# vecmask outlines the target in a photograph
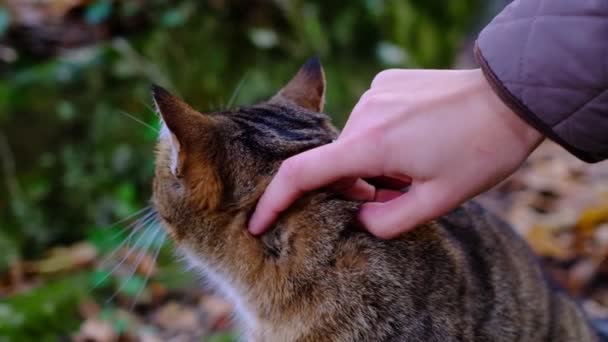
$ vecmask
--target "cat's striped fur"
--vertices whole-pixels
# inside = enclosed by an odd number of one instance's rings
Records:
[[[381,240],[358,228],[353,216],[359,204],[322,191],[307,194],[280,217],[271,230],[258,239],[246,231],[247,218],[272,175],[284,159],[297,153],[332,141],[338,134],[322,111],[324,86],[323,72],[316,59],[305,65],[290,83],[268,102],[224,112],[200,114],[159,87],[154,90],[155,102],[169,132],[159,140],[154,191],[154,203],[172,237],[191,262],[237,305],[237,318],[247,341],[594,341],[595,336],[577,305],[563,293],[549,286],[534,256],[524,242],[505,224],[475,204],[470,203],[435,221],[393,240]]]

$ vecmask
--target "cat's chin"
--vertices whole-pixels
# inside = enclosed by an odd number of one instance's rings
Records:
[[[201,275],[203,279],[209,287],[217,292],[234,305],[234,310],[237,322],[241,325],[242,330],[255,331],[258,325],[256,316],[251,308],[251,305],[247,305],[247,300],[242,294],[244,291],[239,290],[235,283],[215,270],[211,266],[206,263],[194,252],[186,247],[179,247],[178,253],[183,261],[187,266],[189,270]]]

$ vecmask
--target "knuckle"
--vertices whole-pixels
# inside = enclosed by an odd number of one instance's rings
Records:
[[[292,157],[282,162],[280,169],[282,175],[286,180],[291,182],[295,180],[299,179],[300,172],[301,168],[301,163],[296,157]]]
[[[386,135],[386,126],[384,123],[380,122],[379,123],[375,123],[367,128],[365,132],[366,138],[369,141],[373,142],[377,145],[382,142],[382,141]]]
[[[389,127],[383,122],[379,122],[367,128],[365,132],[365,137],[363,141],[369,142],[370,153],[373,153],[374,158],[381,158],[377,160],[378,166],[382,163],[383,156],[389,151],[388,132]]]
[[[364,94],[359,101],[358,106],[361,112],[367,112],[374,109],[381,101],[380,97],[378,94],[368,90],[368,91],[364,93]]]
[[[382,71],[376,75],[372,81],[371,86],[371,88],[382,86],[385,83],[391,78],[395,72],[395,70],[393,69],[389,69]]]
[[[439,216],[450,209],[453,200],[450,195],[450,191],[445,191],[437,190],[431,186],[426,188],[425,191],[419,191],[417,198],[419,210],[419,216],[416,221],[417,224],[425,223]]]

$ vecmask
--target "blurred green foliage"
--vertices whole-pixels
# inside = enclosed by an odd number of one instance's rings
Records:
[[[0,81],[0,158],[3,183],[0,188],[0,273],[15,257],[35,257],[51,244],[65,244],[82,238],[97,227],[104,227],[146,205],[150,194],[157,118],[150,105],[149,84],[157,83],[169,88],[203,111],[221,108],[232,102],[236,106],[267,98],[287,81],[305,59],[313,55],[321,56],[328,79],[327,110],[340,125],[359,96],[363,93],[376,73],[389,67],[449,67],[483,4],[482,0],[438,1],[406,0],[359,0],[340,2],[314,0],[233,2],[229,1],[128,1],[96,0],[89,4],[84,16],[89,25],[101,25],[117,16],[127,18],[144,9],[152,24],[131,34],[86,47],[66,51],[54,58],[39,60],[17,50],[18,57],[4,72]],[[8,12],[0,8],[0,37],[6,29]]]
[[[0,58],[11,57],[0,69],[0,236],[0,275],[15,260],[37,258],[51,245],[66,245],[86,238],[103,255],[107,255],[126,239],[128,232],[113,223],[147,205],[150,194],[158,119],[151,106],[149,87],[153,82],[163,85],[203,111],[248,104],[267,98],[280,88],[309,56],[319,55],[325,67],[328,85],[326,110],[340,126],[377,71],[394,67],[449,67],[483,9],[483,0],[438,1],[406,0],[356,0],[341,3],[316,0],[233,1],[221,0],[197,1],[142,0],[138,1],[95,0],[89,2],[82,14],[86,25],[104,27],[118,20],[133,22],[143,12],[147,19],[141,27],[125,30],[127,34],[42,59],[17,48],[11,56],[2,45],[11,21],[10,12],[0,4]],[[51,277],[46,284],[14,297],[0,300],[0,341],[55,340],[74,331],[79,325],[78,303],[88,295],[105,301],[116,296],[133,300],[149,296],[145,278],[136,274],[112,275],[114,263],[97,270]],[[160,271],[153,277],[169,289],[181,288],[193,282],[193,277],[170,264],[171,248],[161,248]],[[164,235],[135,234],[131,244],[151,250],[159,247]],[[118,331],[124,322],[111,306],[101,311]],[[232,341],[235,336],[221,333],[211,337],[210,341]]]
[[[50,282],[30,293],[16,296],[0,303],[0,341],[56,341],[57,336],[66,335],[78,328],[80,321],[78,310],[78,304],[86,296],[85,289],[73,285],[82,284],[86,279],[84,274],[75,274]]]

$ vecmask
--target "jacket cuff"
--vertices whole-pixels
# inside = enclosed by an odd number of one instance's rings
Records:
[[[515,113],[526,122],[548,138],[559,144],[575,156],[584,161],[590,163],[601,161],[592,155],[581,150],[568,143],[555,133],[551,127],[547,125],[523,103],[506,88],[487,62],[477,42],[474,49],[475,58],[482,70],[485,77],[499,98]]]

